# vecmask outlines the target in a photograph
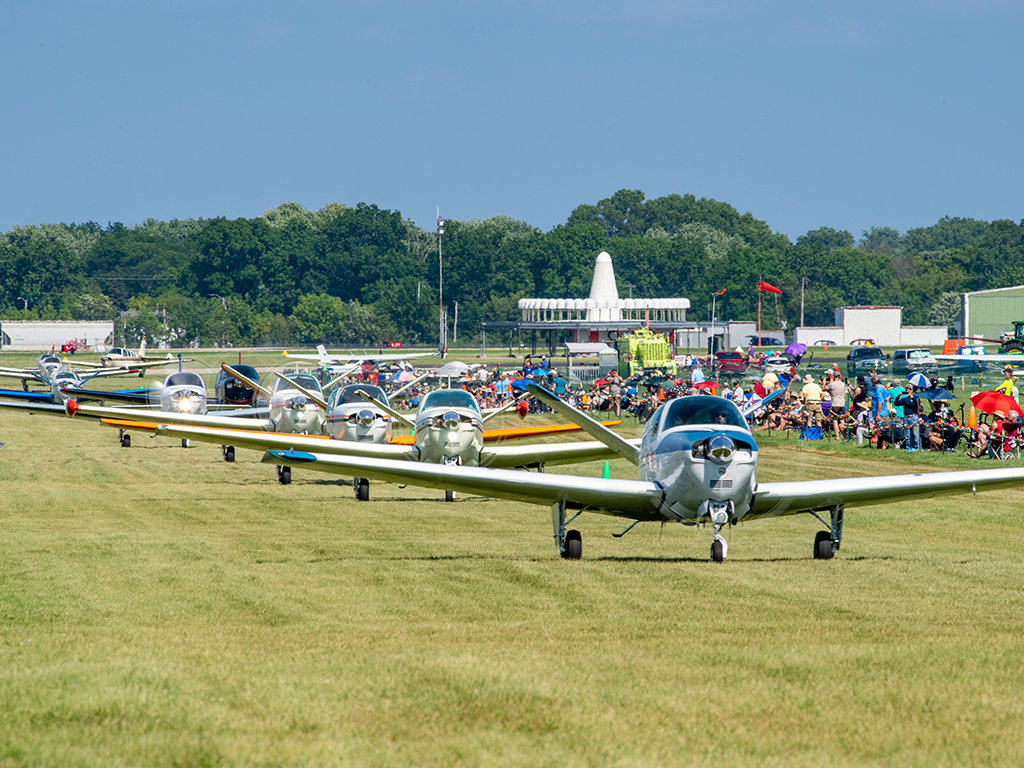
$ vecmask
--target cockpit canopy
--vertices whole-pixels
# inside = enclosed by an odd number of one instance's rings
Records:
[[[468,409],[479,413],[479,407],[474,397],[465,390],[457,389],[441,389],[430,392],[422,399],[418,410],[418,414],[423,412],[427,409],[442,408],[459,408]]]
[[[381,388],[372,385],[364,384],[355,384],[344,387],[340,390],[337,397],[337,405],[363,404],[367,402],[358,393],[363,392],[375,400],[385,405],[390,405],[387,396]]]
[[[201,391],[205,391],[205,385],[202,378],[198,374],[188,371],[174,372],[166,378],[164,383],[164,387],[188,386]]]
[[[292,382],[305,389],[322,395],[322,389],[318,380],[313,376],[309,374],[299,373],[289,373],[285,375],[287,379],[278,378],[273,389],[274,393],[287,389],[293,389]]]
[[[720,397],[705,395],[695,395],[671,400],[664,408],[664,412],[660,420],[660,432],[682,426],[706,426],[710,427],[731,426],[749,431],[749,426],[737,407],[730,401]]]

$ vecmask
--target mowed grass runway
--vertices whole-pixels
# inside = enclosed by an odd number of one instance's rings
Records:
[[[239,451],[236,465],[222,462],[218,448],[136,436],[130,449],[118,447],[114,430],[86,422],[0,412],[0,573],[0,766],[640,765],[1021,765],[1024,761],[1024,539],[1023,490],[849,511],[842,550],[830,563],[810,558],[817,522],[806,516],[742,525],[729,531],[729,560],[709,564],[710,530],[646,524],[615,540],[628,521],[586,514],[575,524],[583,533],[584,560],[564,563],[556,554],[548,509],[463,495],[449,505],[437,491],[373,483],[369,503],[356,503],[350,483],[296,469],[292,486],[282,486],[257,452]],[[852,449],[835,452],[773,438],[761,449],[760,480],[912,472],[911,459]],[[590,463],[568,471],[599,477],[602,464]],[[635,469],[616,460],[612,476],[635,477]],[[943,468],[938,456],[913,459],[929,470]]]

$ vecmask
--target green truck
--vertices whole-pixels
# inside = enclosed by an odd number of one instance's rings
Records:
[[[658,370],[673,376],[678,372],[669,342],[665,335],[653,332],[649,328],[641,327],[631,334],[619,337],[615,343],[618,354],[618,373],[625,378],[629,378],[642,368],[646,373]]]

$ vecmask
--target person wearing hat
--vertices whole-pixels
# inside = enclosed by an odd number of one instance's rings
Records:
[[[838,371],[834,370],[828,374],[825,390],[830,402],[830,417],[833,421],[834,432],[837,439],[840,439],[840,422],[845,420],[846,402],[846,395],[847,389]]]
[[[1011,398],[1013,395],[1013,372],[1011,367],[1007,366],[1003,371],[1004,379],[995,389],[995,391],[1004,393]]]
[[[816,426],[823,417],[821,402],[823,395],[823,390],[813,378],[810,374],[806,374],[803,379],[803,386],[801,390],[801,396],[804,401],[810,419],[811,425]]]

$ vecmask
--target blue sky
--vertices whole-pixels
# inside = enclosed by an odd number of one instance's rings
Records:
[[[0,232],[19,224],[213,217],[253,217],[288,200],[315,210],[331,202],[376,204],[432,228],[437,204],[448,219],[509,215],[545,230],[564,222],[578,204],[597,202],[622,188],[641,189],[650,198],[678,192],[725,201],[793,238],[822,225],[859,233],[872,226],[926,227],[943,216],[1024,219],[1023,3],[1007,0],[918,0],[852,3],[755,0],[659,0],[476,2],[232,2],[224,0],[0,0],[0,168]]]

